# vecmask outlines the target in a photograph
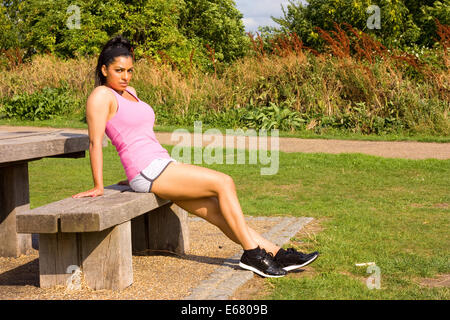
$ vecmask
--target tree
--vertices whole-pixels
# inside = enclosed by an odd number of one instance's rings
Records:
[[[5,2],[0,4],[0,50],[5,50],[19,46],[20,36],[18,29],[15,23],[15,17],[14,13],[15,11],[9,2]]]
[[[421,29],[421,34],[418,41],[418,44],[428,47],[432,47],[436,42],[437,35],[436,34],[436,25],[435,18],[443,25],[450,25],[450,0],[433,1],[433,0],[420,1],[416,0],[405,0],[405,3],[412,15],[415,22]]]
[[[375,35],[379,39],[387,46],[404,47],[414,45],[433,45],[431,39],[436,36],[434,18],[438,18],[444,24],[449,24],[449,16],[450,0],[433,1],[403,0],[381,0],[377,1],[367,0],[309,0],[307,6],[299,1],[290,0],[287,8],[283,8],[283,17],[272,19],[281,25],[280,32],[296,32],[303,40],[305,44],[315,48],[320,47],[321,41],[315,29],[316,26],[326,30],[332,30],[334,22],[339,24],[347,23],[364,32]],[[377,12],[373,9],[375,5],[379,8],[381,25],[376,29],[368,22]]]
[[[234,0],[185,0],[186,6],[181,15],[179,25],[181,31],[188,39],[197,39],[203,46],[208,45],[214,48],[218,60],[229,62],[244,54],[248,44],[248,38],[245,34],[245,29],[242,21],[243,15],[237,8]]]
[[[2,16],[10,15],[7,23],[0,22],[0,31],[8,31],[12,24],[23,37],[15,45],[26,48],[29,54],[49,52],[64,57],[98,54],[102,46],[111,36],[120,33],[129,38],[135,47],[136,57],[151,56],[157,59],[165,58],[180,65],[191,59],[191,54],[195,51],[195,61],[201,64],[208,60],[207,44],[214,48],[218,60],[231,61],[244,53],[243,45],[246,40],[240,12],[236,9],[234,0],[108,0],[104,1],[92,0],[8,0],[2,2]],[[4,35],[0,40],[0,46],[12,46]]]

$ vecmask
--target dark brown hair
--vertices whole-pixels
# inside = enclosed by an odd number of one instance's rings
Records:
[[[121,56],[134,58],[133,52],[133,48],[130,43],[126,38],[121,35],[117,35],[108,41],[103,48],[98,58],[95,74],[95,87],[106,84],[106,77],[102,73],[102,66],[104,65],[107,67],[113,62],[115,58]]]

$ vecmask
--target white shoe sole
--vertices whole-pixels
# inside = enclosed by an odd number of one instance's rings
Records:
[[[319,255],[317,254],[311,259],[304,263],[300,265],[293,265],[286,267],[283,268],[283,270],[288,271],[290,271],[298,269],[307,265],[313,262]]]
[[[251,266],[245,264],[241,262],[240,261],[239,265],[241,268],[252,271],[255,273],[256,273],[261,276],[271,278],[276,278],[283,277],[286,275],[272,275],[266,274],[259,270]]]

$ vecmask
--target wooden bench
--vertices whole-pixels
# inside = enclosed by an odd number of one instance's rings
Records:
[[[189,240],[187,212],[169,201],[160,198],[151,193],[135,193],[127,186],[113,185],[106,188],[102,197],[74,199],[68,198],[16,215],[17,233],[39,234],[39,260],[40,286],[44,288],[59,285],[65,285],[71,276],[71,271],[77,268],[81,270],[86,285],[94,290],[103,289],[117,290],[125,288],[133,283],[132,252],[141,252],[149,250],[163,250],[183,254],[188,248]]]

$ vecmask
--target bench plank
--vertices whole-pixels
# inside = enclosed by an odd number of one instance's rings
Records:
[[[13,134],[9,139],[0,139],[0,162],[5,163],[32,159],[77,152],[89,149],[89,140],[87,135],[83,134],[78,134],[59,132],[42,133],[32,132],[24,133],[26,135],[18,135],[15,139]],[[103,141],[103,146],[107,146],[107,142]]]
[[[88,232],[101,231],[124,222],[169,203],[171,201],[162,199],[151,193],[135,193],[127,186],[112,185],[106,188],[103,196],[92,198],[93,197],[75,199],[68,198],[45,205],[34,209],[21,212],[16,215],[18,233],[55,233],[59,231],[64,232]]]
[[[17,223],[16,227],[18,233],[54,233],[58,232],[58,221],[61,215],[69,213],[77,207],[81,206],[85,206],[92,202],[96,201],[100,198],[85,198],[77,199],[67,198],[30,210],[22,211],[16,215],[16,219]],[[120,189],[109,188],[105,189],[104,196],[114,195],[120,193]]]
[[[89,203],[74,207],[70,210],[60,215],[61,227],[61,232],[86,232],[101,231],[124,222],[171,202],[160,198],[151,193],[146,193],[124,192],[119,194],[114,194],[114,196],[104,196],[96,198],[96,200]]]

